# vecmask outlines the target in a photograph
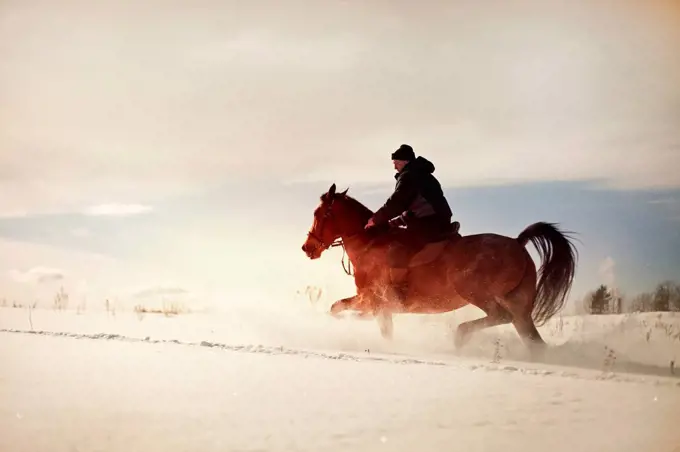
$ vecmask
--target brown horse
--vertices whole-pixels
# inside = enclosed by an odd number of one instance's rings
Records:
[[[450,235],[428,244],[410,259],[408,280],[409,288],[405,301],[399,304],[392,303],[388,288],[389,270],[387,258],[387,247],[397,229],[378,231],[365,230],[366,223],[372,215],[372,211],[348,195],[347,190],[337,193],[335,184],[322,196],[320,205],[315,209],[313,223],[302,248],[310,259],[318,259],[326,249],[337,245],[343,247],[355,269],[354,276],[357,295],[336,301],[331,308],[332,315],[347,310],[359,311],[363,316],[372,314],[377,316],[383,337],[390,339],[392,334],[392,313],[419,313],[428,314],[449,312],[469,304],[476,306],[486,313],[486,317],[462,323],[458,326],[455,342],[457,348],[461,347],[474,331],[512,322],[520,336],[528,347],[545,344],[535,326],[543,324],[562,309],[573,282],[578,253],[568,236],[552,223],[538,222],[528,226],[516,238],[490,233],[461,236],[454,227]],[[539,272],[525,247],[529,241],[535,246],[543,262]]]

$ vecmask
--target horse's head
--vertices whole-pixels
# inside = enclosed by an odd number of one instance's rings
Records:
[[[339,238],[355,234],[363,231],[363,227],[370,216],[371,211],[346,195],[347,190],[336,193],[336,185],[332,184],[328,191],[320,197],[320,203],[314,212],[313,223],[302,248],[310,259],[316,259]]]

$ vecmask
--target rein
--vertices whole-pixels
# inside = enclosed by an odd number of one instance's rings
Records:
[[[347,275],[352,276],[355,274],[352,269],[353,266],[345,245],[343,238],[339,238],[327,245],[319,238],[313,233],[308,234],[313,237],[325,248],[330,249],[328,248],[342,247],[343,253],[341,258],[341,262],[343,269]],[[345,238],[350,239],[360,234],[358,233]],[[366,251],[370,244],[363,249],[361,254]],[[347,258],[347,263],[345,263],[345,258]]]
[[[341,246],[343,251],[343,256],[342,254],[341,262],[343,269],[348,276],[352,276],[355,274],[352,270],[352,264],[345,247],[344,243],[342,239],[339,239],[330,244],[329,248],[334,247]],[[347,255],[347,265],[345,265],[345,258]]]

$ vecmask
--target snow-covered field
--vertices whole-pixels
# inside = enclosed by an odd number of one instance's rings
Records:
[[[0,308],[0,451],[243,451],[247,450],[362,451],[575,451],[680,451],[680,370],[671,371],[680,356],[680,314],[650,314],[556,318],[540,330],[552,348],[543,363],[530,362],[512,327],[499,327],[477,335],[463,354],[453,351],[450,329],[464,314],[396,317],[394,342],[381,340],[375,321],[338,320],[312,310],[254,306],[247,308],[172,316],[118,312],[32,310]]]

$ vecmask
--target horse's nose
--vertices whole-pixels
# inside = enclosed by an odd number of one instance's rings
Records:
[[[307,252],[307,245],[308,244],[304,243],[301,248],[303,252]]]

